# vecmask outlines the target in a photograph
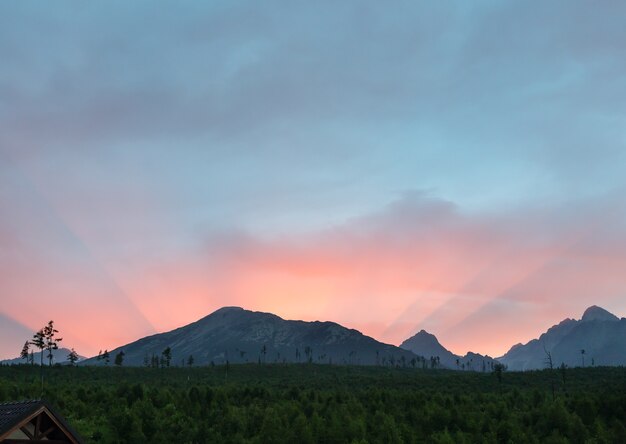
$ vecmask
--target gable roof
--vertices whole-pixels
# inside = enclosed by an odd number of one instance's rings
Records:
[[[0,436],[12,428],[24,419],[25,419],[37,410],[40,406],[41,401],[33,400],[28,400],[28,401],[5,403],[0,404]]]
[[[83,443],[82,438],[71,428],[60,414],[43,400],[27,400],[25,401],[0,403],[0,441],[8,435],[14,430],[22,426],[25,422],[36,417],[45,412],[51,418],[53,422],[57,423],[61,431],[76,443]]]

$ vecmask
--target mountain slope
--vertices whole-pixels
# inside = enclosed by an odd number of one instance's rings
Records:
[[[512,370],[521,370],[540,369],[546,367],[546,352],[551,352],[553,363],[556,367],[563,363],[569,366],[582,366],[584,358],[585,365],[626,365],[626,319],[621,319],[600,307],[592,306],[587,309],[580,320],[567,319],[549,329],[538,338],[530,341],[526,345],[518,344],[510,349],[505,355],[498,359]],[[581,350],[585,351],[584,355]]]
[[[381,343],[359,332],[332,322],[310,322],[285,320],[271,313],[253,312],[237,307],[225,307],[191,324],[172,331],[147,337],[110,351],[110,362],[113,363],[116,354],[123,350],[125,354],[123,365],[139,366],[151,361],[153,355],[159,357],[168,346],[172,351],[172,365],[180,365],[192,354],[195,364],[202,365],[212,363],[279,362],[348,363],[369,365],[378,363],[409,362],[416,356],[410,352],[391,345]],[[93,357],[83,363],[87,365],[98,365],[104,362]]]
[[[480,371],[490,369],[493,358],[470,352],[463,356],[454,354],[441,345],[435,336],[422,329],[420,332],[403,342],[400,347],[427,358],[434,357],[438,357],[442,366],[453,369],[464,369]]]

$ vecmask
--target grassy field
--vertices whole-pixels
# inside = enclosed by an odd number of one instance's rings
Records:
[[[626,443],[626,368],[579,368],[562,371],[504,372],[499,379],[497,374],[396,368],[313,365],[261,365],[251,364],[194,368],[56,367],[43,369],[44,383],[42,391],[40,367],[26,366],[0,367],[0,401],[43,398],[54,404],[89,442],[118,443],[128,442],[199,443],[207,442],[260,443],[294,442],[355,443],[470,443],[479,442],[502,443]]]

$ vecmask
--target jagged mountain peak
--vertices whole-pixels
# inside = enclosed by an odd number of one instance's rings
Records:
[[[422,329],[417,333],[402,343],[400,347],[404,349],[409,350],[418,355],[427,357],[434,356],[439,357],[441,365],[448,368],[455,369],[462,367],[468,369],[481,370],[492,362],[493,358],[475,353],[469,352],[464,356],[456,355],[441,345],[436,336]]]
[[[594,305],[586,309],[582,316],[581,320],[586,322],[591,321],[619,321],[619,318],[608,311],[598,306]]]
[[[434,344],[439,344],[439,341],[436,336],[431,333],[429,333],[425,330],[422,329],[416,333],[404,342],[412,342],[419,341],[421,342],[428,341]]]
[[[586,309],[581,320],[567,319],[551,327],[537,339],[532,339],[527,344],[514,346],[499,360],[508,366],[510,370],[527,370],[545,368],[546,353],[550,353],[552,361],[558,365],[562,363],[569,366],[577,366],[584,365],[579,352],[584,349],[590,363],[597,365],[622,365],[626,362],[623,353],[626,346],[626,322],[622,322],[619,318],[602,308],[594,305]]]

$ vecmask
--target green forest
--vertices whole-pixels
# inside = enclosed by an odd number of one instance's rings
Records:
[[[44,398],[56,407],[89,443],[204,443],[213,442],[236,443],[479,443],[626,443],[626,369],[622,367],[573,368],[527,372],[464,372],[435,369],[341,366],[306,364],[272,365],[243,364],[211,367],[163,368],[96,367],[16,365],[0,367],[0,401]]]

